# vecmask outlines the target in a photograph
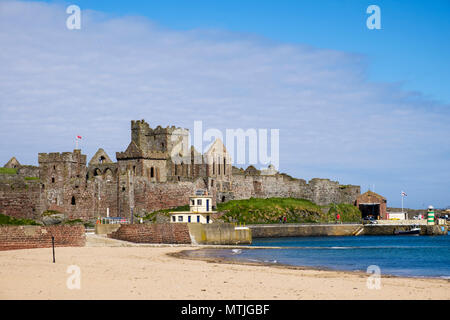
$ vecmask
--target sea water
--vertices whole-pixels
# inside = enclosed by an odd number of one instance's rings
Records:
[[[450,278],[450,236],[358,236],[336,237],[309,237],[252,239],[254,249],[212,250],[206,255],[228,259],[298,266],[303,266],[336,270],[359,271],[366,272],[367,268],[372,265],[378,266],[383,274],[412,277],[429,277]],[[278,247],[276,248],[264,248],[256,249],[259,247]]]

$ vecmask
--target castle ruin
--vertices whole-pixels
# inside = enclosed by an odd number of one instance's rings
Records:
[[[354,203],[360,192],[360,186],[341,185],[337,182],[326,179],[313,179],[308,182],[278,172],[272,167],[260,171],[250,165],[246,170],[234,167],[222,141],[216,140],[205,154],[201,154],[191,147],[184,145],[189,133],[187,129],[159,126],[153,129],[143,120],[131,121],[131,141],[125,151],[116,153],[116,163],[112,160],[103,149],[99,149],[88,163],[86,157],[78,148],[72,152],[54,153],[39,153],[38,160],[39,166],[22,165],[14,156],[4,167],[12,169],[12,174],[0,174],[0,213],[19,218],[27,218],[39,220],[44,212],[63,212],[67,219],[80,219],[87,220],[105,216],[130,218],[133,214],[142,215],[160,209],[165,209],[187,204],[190,196],[198,189],[203,189],[213,196],[213,204],[235,199],[279,197],[291,197],[308,199],[320,205],[332,203]]]

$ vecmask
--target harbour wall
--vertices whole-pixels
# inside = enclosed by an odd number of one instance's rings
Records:
[[[364,225],[364,235],[392,235],[396,233],[394,232],[401,231],[405,231],[409,230],[411,226],[405,225]],[[420,235],[447,235],[448,230],[448,226],[440,225],[420,225]]]
[[[115,231],[108,234],[108,237],[120,240],[128,241],[136,243],[149,243],[180,244],[219,244],[224,245],[251,244],[252,237],[250,228],[237,228],[232,224],[223,223],[219,224],[214,224],[162,223],[160,224],[126,224],[122,225]]]
[[[246,244],[251,244],[252,240],[252,235],[250,229],[245,227],[237,228],[232,224],[224,223],[218,224],[189,224],[188,226],[192,241],[193,244],[227,245]]]
[[[248,227],[251,229],[253,238],[266,238],[289,237],[302,237],[325,236],[345,236],[368,235],[393,235],[395,231],[405,231],[410,229],[412,225],[392,225],[394,224],[385,225],[341,224],[270,224],[266,225],[249,225]],[[435,226],[420,225],[422,235],[447,235],[448,230],[448,226],[433,225]]]

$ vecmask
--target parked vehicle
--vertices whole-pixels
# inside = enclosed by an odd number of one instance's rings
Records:
[[[363,222],[367,222],[371,224],[376,224],[378,223],[376,219],[372,216],[367,216],[363,218]]]

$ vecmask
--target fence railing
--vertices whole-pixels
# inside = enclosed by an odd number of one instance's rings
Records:
[[[130,224],[130,220],[126,218],[122,217],[103,217],[98,220],[100,224]]]

